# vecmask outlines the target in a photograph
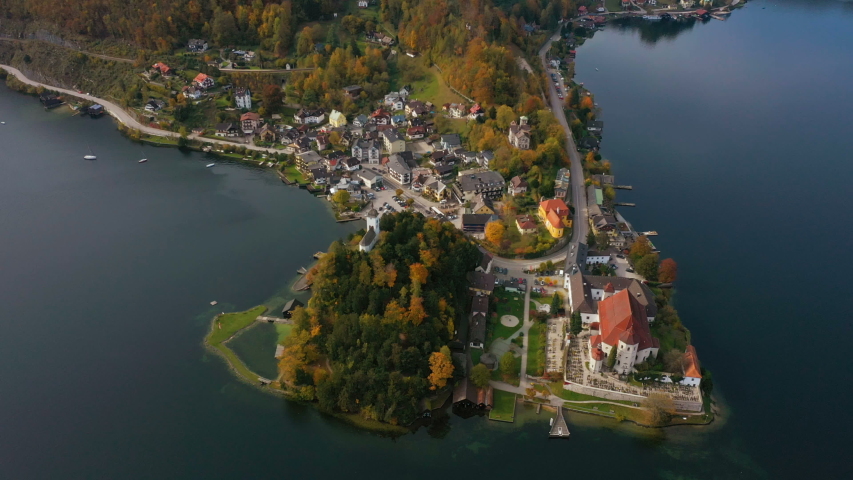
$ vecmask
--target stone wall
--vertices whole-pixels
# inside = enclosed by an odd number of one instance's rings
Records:
[[[564,389],[574,391],[574,392],[606,399],[610,400],[627,401],[633,402],[640,404],[644,401],[646,397],[639,395],[610,391],[572,383],[573,384],[564,385]],[[703,408],[702,402],[698,402],[682,400],[673,400],[675,406],[678,411],[693,412],[701,412]]]

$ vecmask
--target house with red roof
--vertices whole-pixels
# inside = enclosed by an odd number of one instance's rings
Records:
[[[700,384],[702,377],[701,370],[697,354],[694,346],[688,345],[684,354],[683,371],[684,377],[680,384],[690,386],[697,386]]]
[[[628,374],[632,372],[635,365],[657,356],[660,346],[659,340],[651,335],[645,307],[631,295],[627,289],[618,293],[606,292],[605,297],[598,305],[600,330],[598,335],[589,336],[589,348],[592,353],[598,348],[605,356],[609,356],[612,350],[616,349],[616,359],[612,369],[618,374]]]
[[[165,77],[169,77],[174,75],[174,70],[167,65],[161,62],[157,62],[152,66],[152,70],[156,71]]]
[[[213,78],[203,73],[199,73],[193,80],[193,84],[200,88],[207,89],[214,87],[214,82]]]
[[[569,218],[570,212],[568,207],[562,199],[552,199],[541,202],[539,208],[538,215],[554,238],[560,238],[563,236],[564,228],[571,225]]]

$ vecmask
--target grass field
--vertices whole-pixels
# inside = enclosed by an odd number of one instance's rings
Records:
[[[494,405],[489,415],[489,419],[492,420],[508,422],[513,422],[516,404],[516,394],[499,390],[494,390]]]
[[[546,342],[545,333],[547,330],[547,323],[536,323],[529,329],[528,348],[528,354],[527,375],[540,376],[544,374],[544,370],[546,355]]]
[[[569,390],[564,389],[560,382],[553,382],[548,385],[551,389],[552,393],[567,401],[610,401],[627,405],[631,405],[636,402],[616,400],[608,400],[598,397],[579,393]]]
[[[293,165],[288,165],[283,171],[283,172],[289,180],[302,184],[307,182],[302,173]]]
[[[278,336],[277,340],[277,344],[282,344],[287,337],[289,336],[293,329],[293,325],[276,323],[275,326]]]
[[[524,319],[524,293],[519,293],[495,292],[494,294],[498,301],[496,312],[498,316],[490,321],[493,323],[492,338],[508,338],[522,327]],[[519,320],[518,326],[513,327],[507,327],[501,324],[500,319],[505,315],[515,315]],[[490,339],[487,344],[491,343]]]
[[[411,84],[414,90],[412,97],[424,101],[432,102],[439,109],[444,103],[457,103],[465,100],[455,93],[447,86],[437,70],[429,67],[426,71],[424,78]]]
[[[258,306],[243,312],[230,313],[219,316],[213,324],[211,331],[205,339],[205,343],[215,349],[224,356],[232,368],[236,370],[238,374],[248,381],[253,382],[257,379],[258,375],[250,370],[231,349],[226,346],[224,342],[230,338],[239,331],[251,325],[255,321],[256,317],[264,313],[268,309],[264,306]]]

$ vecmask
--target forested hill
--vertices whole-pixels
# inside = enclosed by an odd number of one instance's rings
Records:
[[[305,400],[317,399],[323,408],[361,414],[368,418],[393,423],[409,423],[415,418],[422,398],[447,388],[454,371],[447,344],[454,335],[458,319],[465,313],[468,299],[466,275],[478,265],[479,252],[460,232],[447,223],[406,212],[382,217],[380,240],[370,254],[358,251],[356,237],[350,247],[334,242],[314,273],[313,296],[306,309],[297,309],[294,315],[294,330],[286,341],[286,350],[280,364],[282,383]],[[331,362],[331,376],[323,357]]]

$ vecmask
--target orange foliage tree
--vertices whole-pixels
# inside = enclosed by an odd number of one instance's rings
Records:
[[[658,275],[658,281],[665,283],[670,283],[676,281],[677,277],[677,263],[671,258],[667,258],[662,261],[659,268]]]
[[[447,380],[451,378],[454,370],[454,367],[450,358],[450,350],[446,347],[442,347],[441,351],[433,352],[430,356],[429,360],[431,372],[428,378],[431,384],[430,389],[433,390],[443,388],[447,385]]]
[[[486,224],[485,235],[487,240],[496,246],[500,245],[503,239],[505,233],[506,227],[500,222],[494,221]]]

